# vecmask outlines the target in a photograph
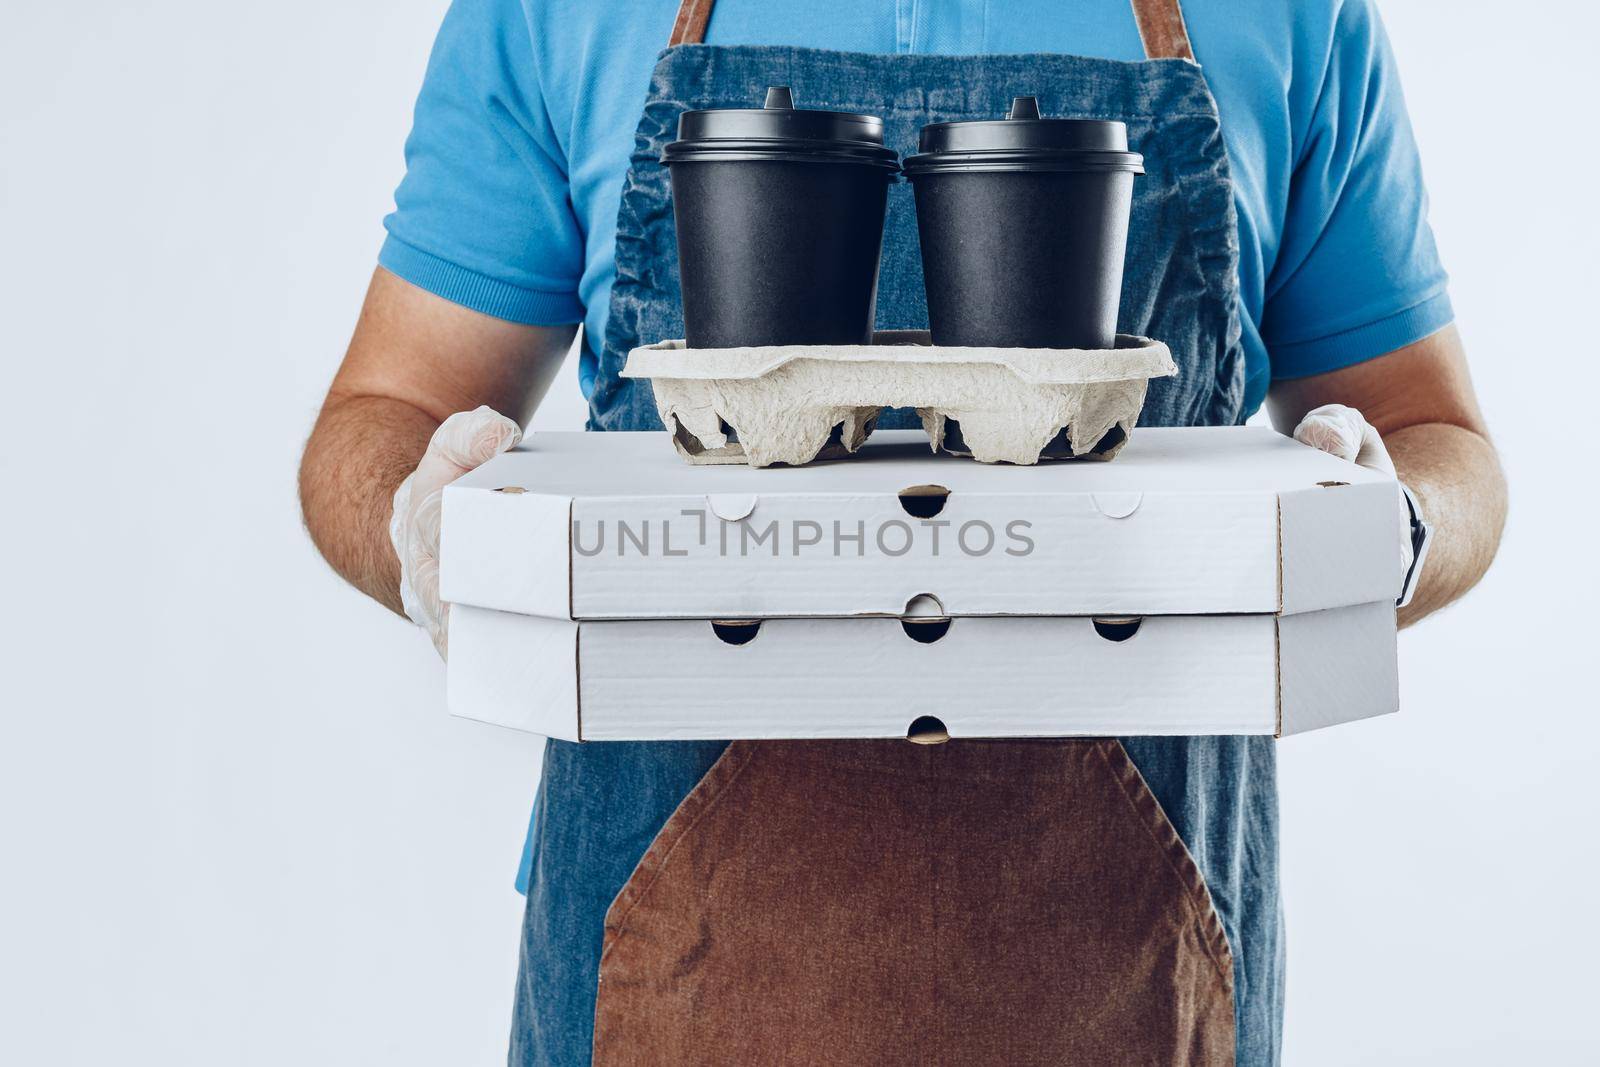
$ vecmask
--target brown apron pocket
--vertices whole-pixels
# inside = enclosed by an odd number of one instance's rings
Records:
[[[1228,1064],[1233,1060],[1232,968],[1226,938],[1195,864],[1127,755],[1116,740],[960,742],[928,747],[897,741],[735,742],[670,818],[608,913],[596,1004],[595,1064],[1004,1063]]]

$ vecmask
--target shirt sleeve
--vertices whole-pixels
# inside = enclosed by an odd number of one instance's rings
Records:
[[[551,325],[579,322],[584,314],[578,294],[583,258],[582,236],[570,202],[566,158],[546,109],[528,22],[520,0],[453,0],[434,45],[405,149],[406,173],[395,195],[396,210],[384,219],[388,235],[379,255],[379,264],[413,284],[473,310],[519,323]]]
[[[1335,12],[1326,67],[1291,178],[1283,238],[1267,282],[1262,331],[1275,378],[1293,378],[1330,371],[1382,355],[1428,336],[1453,320],[1446,280],[1427,218],[1427,200],[1419,158],[1388,39],[1371,0],[1346,0]]]

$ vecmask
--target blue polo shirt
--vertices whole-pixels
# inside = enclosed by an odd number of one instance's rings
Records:
[[[1428,201],[1389,43],[1371,0],[1183,0],[1192,45],[1218,104],[1236,190],[1247,413],[1259,407],[1271,379],[1312,375],[1366,360],[1419,340],[1452,320],[1445,279],[1426,216]],[[651,70],[672,29],[678,0],[454,0],[436,41],[406,146],[406,168],[378,261],[394,274],[447,299],[498,318],[539,325],[584,323],[590,338],[604,338],[614,271],[614,241],[620,192]],[[790,45],[876,53],[1068,53],[1124,60],[1144,58],[1128,0],[815,0],[717,0],[706,43]],[[593,356],[586,353],[579,375],[586,393],[593,385]]]

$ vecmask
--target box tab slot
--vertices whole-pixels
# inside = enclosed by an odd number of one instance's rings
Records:
[[[951,619],[947,618],[938,619],[930,618],[908,618],[901,621],[902,628],[908,637],[920,643],[929,644],[936,642],[946,636],[951,626]]]
[[[901,490],[898,496],[901,507],[907,514],[920,519],[929,519],[939,514],[943,509],[950,493],[949,489],[943,486],[932,484],[912,486]]]
[[[1109,641],[1118,642],[1127,641],[1136,635],[1143,621],[1142,617],[1093,617],[1092,622],[1095,630],[1099,636]]]
[[[906,738],[913,743],[927,745],[940,744],[950,741],[950,735],[944,723],[936,716],[920,716],[913,721],[908,728]]]
[[[744,645],[755,639],[761,629],[761,620],[713,620],[710,625],[718,639],[729,645]]]

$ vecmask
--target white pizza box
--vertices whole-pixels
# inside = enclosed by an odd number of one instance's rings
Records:
[[[1398,707],[1395,605],[1385,601],[1294,614],[1205,615],[1122,618],[999,616],[959,618],[785,618],[720,622],[689,620],[567,621],[459,605],[451,613],[448,700],[454,715],[569,740],[964,737],[1232,734],[1285,735],[1392,712]]]
[[[880,431],[851,458],[801,467],[693,466],[680,460],[664,433],[538,433],[447,487],[443,500],[440,594],[451,603],[567,620],[901,615],[916,596],[931,595],[950,616],[1041,615],[1291,614],[1396,599],[1402,578],[1397,484],[1392,479],[1304,446],[1265,427],[1138,428],[1113,462],[1072,461],[1029,466],[990,465],[934,453],[918,431]]]

